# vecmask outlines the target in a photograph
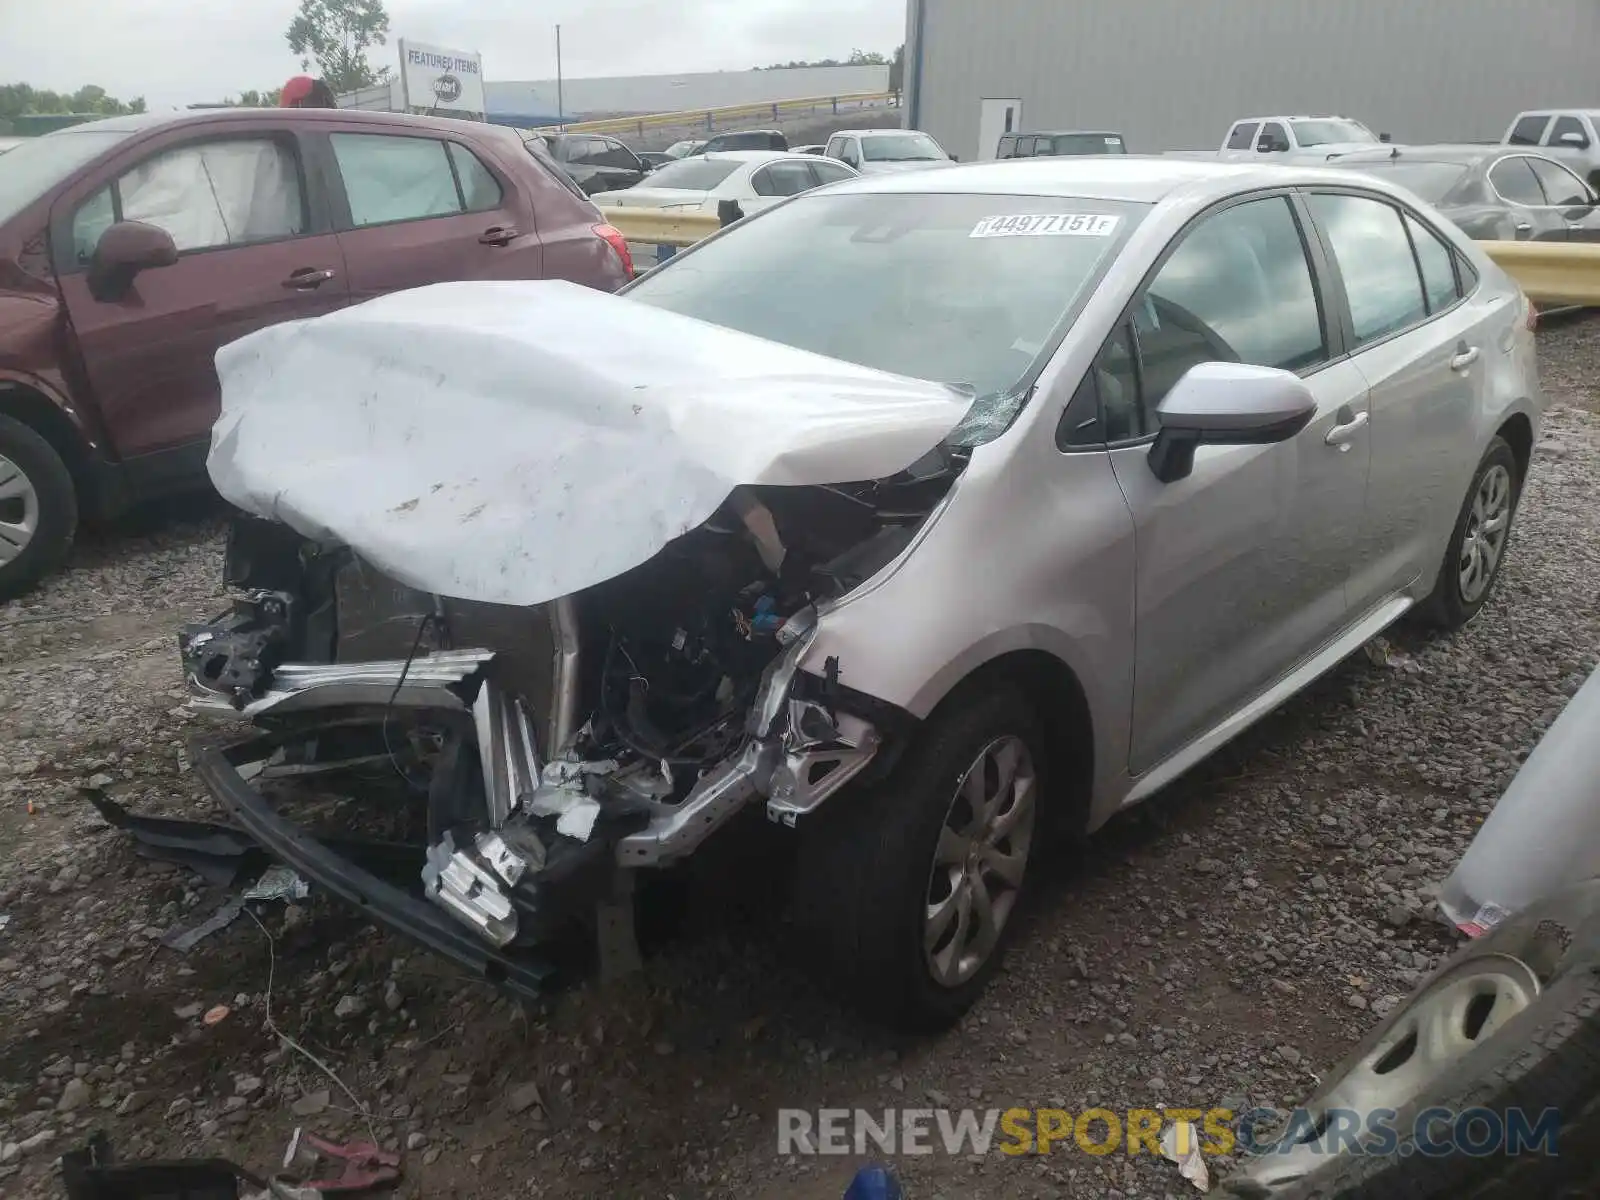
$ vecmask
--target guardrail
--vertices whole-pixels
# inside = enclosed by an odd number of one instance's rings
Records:
[[[1495,262],[1512,275],[1530,299],[1543,304],[1563,304],[1600,307],[1600,244],[1545,242],[1492,241],[1479,244]]]
[[[713,131],[717,121],[742,117],[766,116],[776,121],[785,113],[827,106],[835,113],[840,112],[840,105],[861,107],[867,104],[888,102],[896,93],[885,92],[816,97],[627,117],[543,127],[533,131],[544,133],[568,132],[619,133],[632,131],[642,136],[646,129],[666,126],[703,124],[707,131]]]
[[[1600,307],[1600,243],[1486,241],[1477,244],[1513,277],[1528,297],[1538,303]],[[704,214],[677,214],[654,209],[600,206],[605,217],[628,241],[677,248],[689,246],[717,231],[722,222],[717,217]]]

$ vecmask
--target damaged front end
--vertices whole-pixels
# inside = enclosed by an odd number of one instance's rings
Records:
[[[489,976],[528,991],[542,983],[533,949],[631,893],[631,872],[681,862],[744,809],[761,802],[770,820],[791,826],[865,771],[884,767],[908,717],[841,684],[832,659],[814,674],[800,664],[828,604],[858,587],[906,552],[965,464],[943,447],[893,478],[852,485],[737,487],[715,515],[631,570],[569,596],[527,607],[451,599],[401,585],[374,571],[351,548],[318,545],[273,522],[241,517],[231,531],[225,576],[240,595],[217,620],[183,629],[179,645],[195,711],[253,724],[250,740],[197,756],[201,775],[235,819],[275,855],[380,919]],[[333,817],[417,846],[412,879],[377,880],[325,850],[314,817],[294,816],[309,790]]]

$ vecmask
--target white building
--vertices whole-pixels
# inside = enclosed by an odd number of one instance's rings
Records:
[[[1145,0],[908,0],[906,99],[909,124],[928,132],[961,158],[992,157],[1008,116],[1015,130],[1114,130],[1124,133],[1133,152],[1218,148],[1235,117],[1269,114],[1336,114],[1352,117],[1400,142],[1498,140],[1518,110],[1562,105],[1593,106],[1595,49],[1600,46],[1600,3],[1591,0]]]

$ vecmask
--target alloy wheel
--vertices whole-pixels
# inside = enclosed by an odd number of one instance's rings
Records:
[[[1037,775],[1030,750],[1021,738],[1009,734],[986,744],[963,774],[945,816],[931,870],[923,926],[923,953],[933,979],[946,988],[955,988],[971,979],[994,954],[1005,926],[1013,914],[1027,868],[1037,809]]]
[[[20,466],[4,456],[0,456],[0,566],[8,565],[20,556],[31,542],[37,530],[39,518],[39,502],[37,492],[32,482]]]
[[[1512,503],[1512,485],[1509,470],[1497,463],[1485,473],[1475,494],[1462,540],[1458,566],[1458,581],[1462,600],[1469,606],[1480,599],[1492,581],[1504,549],[1510,526]]]

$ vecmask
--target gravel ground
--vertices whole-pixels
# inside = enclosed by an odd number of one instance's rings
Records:
[[[1551,324],[1540,336],[1552,409],[1496,598],[1473,628],[1449,640],[1395,632],[1385,661],[1359,655],[1214,760],[1059,862],[1005,970],[963,1028],[936,1039],[907,1041],[864,1026],[816,993],[783,954],[784,934],[763,903],[700,906],[672,945],[623,986],[579,988],[548,1008],[520,1007],[323,899],[243,918],[183,956],[155,946],[162,930],[204,918],[221,900],[192,874],[140,858],[74,794],[92,779],[135,810],[202,813],[210,808],[187,771],[174,628],[216,607],[220,520],[214,505],[188,504],[79,547],[70,571],[0,614],[0,838],[0,1043],[0,1193],[55,1196],[54,1156],[104,1128],[126,1158],[215,1153],[270,1170],[297,1124],[334,1136],[374,1136],[405,1154],[404,1196],[839,1197],[853,1162],[776,1155],[778,1107],[1239,1106],[1293,1103],[1454,944],[1433,918],[1428,901],[1521,760],[1600,656],[1600,403],[1600,319]],[[1028,1159],[906,1158],[900,1165],[916,1196],[1165,1196],[1188,1192],[1171,1163],[1073,1152]],[[221,1004],[232,1011],[213,1025],[201,1016]]]

